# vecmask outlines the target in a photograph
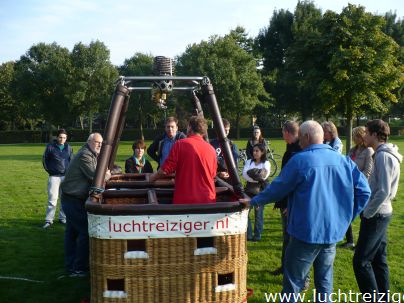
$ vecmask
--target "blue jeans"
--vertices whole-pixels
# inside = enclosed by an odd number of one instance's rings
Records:
[[[282,293],[291,294],[298,294],[302,289],[311,267],[313,264],[314,270],[314,281],[318,302],[331,302],[328,300],[333,288],[333,267],[336,251],[336,247],[335,243],[331,244],[312,244],[301,241],[291,236],[286,249],[284,267],[283,288]],[[290,302],[295,302],[292,295]],[[327,300],[324,299],[326,295]]]
[[[65,262],[66,270],[71,272],[74,271],[89,271],[89,240],[88,227],[87,212],[85,209],[84,202],[80,199],[62,194],[61,199],[62,206],[66,216],[66,223],[64,244],[65,252]]]
[[[363,218],[362,217],[359,236],[353,260],[353,266],[356,278],[359,288],[362,293],[373,293],[373,291],[380,293],[386,293],[389,288],[389,270],[387,262],[387,229],[392,215],[382,215],[378,214],[369,219]]]
[[[252,239],[259,240],[261,239],[261,234],[263,230],[264,221],[263,214],[264,210],[264,206],[259,206],[261,207],[254,207],[253,206],[255,219],[254,220],[254,233],[253,235],[252,225],[250,217],[250,213],[252,209],[250,207],[248,220],[247,235],[247,239],[252,240]]]

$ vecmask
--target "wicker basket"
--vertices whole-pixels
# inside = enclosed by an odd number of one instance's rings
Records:
[[[131,302],[135,303],[154,302],[185,302],[190,303],[201,302],[205,303],[212,302],[228,303],[241,302],[247,297],[246,281],[247,267],[247,256],[245,246],[245,234],[238,235],[214,237],[214,246],[217,250],[217,254],[195,256],[194,251],[197,246],[197,238],[145,239],[146,252],[150,254],[148,259],[125,259],[124,255],[128,248],[128,240],[109,240],[90,238],[91,261],[91,302]],[[126,298],[105,298],[104,293],[109,290],[120,290],[126,293]],[[216,291],[219,284],[229,282],[237,287],[233,290],[225,291]]]
[[[166,237],[159,235],[134,238],[113,238],[90,235],[91,303],[97,303],[195,303],[231,303],[246,302],[247,294],[246,282],[247,274],[246,232],[237,233],[220,235],[191,235],[175,237]],[[155,208],[160,209],[157,214],[167,216],[174,214],[187,217],[187,210],[197,216],[210,216],[224,213],[228,215],[235,213],[241,214],[238,203],[222,202],[230,197],[229,190],[217,186],[218,201],[215,205],[201,206],[203,210],[176,205],[159,205],[160,201],[172,195],[171,189],[161,189],[145,188],[143,182],[140,189],[121,190],[106,192],[101,203],[86,202],[89,213],[101,216],[110,216],[122,215],[126,218],[133,218],[139,215],[139,211],[149,218],[154,215]],[[114,180],[125,182],[123,178]]]

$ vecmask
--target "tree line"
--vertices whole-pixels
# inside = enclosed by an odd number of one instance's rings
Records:
[[[394,13],[388,12],[383,16],[366,12],[365,7],[348,4],[339,14],[329,10],[323,13],[312,1],[299,1],[294,11],[284,10],[275,10],[269,20],[256,37],[250,37],[243,27],[237,27],[224,36],[213,35],[208,40],[188,45],[183,53],[175,58],[175,75],[208,76],[213,84],[222,114],[232,122],[233,127],[248,126],[254,121],[264,127],[279,127],[284,120],[293,118],[303,120],[310,118],[324,119],[337,118],[344,122],[349,132],[355,119],[366,116],[378,117],[389,115],[401,118],[404,112],[402,96],[404,66],[403,62],[404,24]],[[55,43],[50,44],[40,43],[31,46],[19,60],[5,63],[0,66],[0,130],[32,129],[62,127],[100,128],[104,126],[116,80],[119,75],[149,76],[153,74],[153,55],[136,52],[119,67],[110,63],[110,52],[102,41],[94,41],[89,44],[77,43],[71,51]],[[167,109],[163,111],[154,106],[149,92],[132,93],[127,118],[127,126],[139,128],[160,126],[165,116],[187,117],[192,110],[189,97],[176,92],[169,96]]]

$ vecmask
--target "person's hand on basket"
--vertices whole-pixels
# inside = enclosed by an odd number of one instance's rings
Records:
[[[111,172],[108,168],[105,175],[105,181],[108,181],[111,177]]]
[[[243,198],[239,199],[240,204],[244,205],[243,206],[243,208],[248,208],[250,207],[250,203],[251,199],[247,197],[245,198]]]
[[[218,175],[220,178],[224,179],[228,179],[230,176],[228,172],[224,171],[223,172],[219,172]]]
[[[152,173],[149,177],[149,181],[152,182],[153,182],[158,179],[158,173],[156,172],[154,173]]]
[[[166,177],[168,175],[160,168],[158,171],[149,175],[149,182],[154,182],[159,179]]]

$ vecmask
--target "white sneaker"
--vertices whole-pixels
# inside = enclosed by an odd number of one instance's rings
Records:
[[[70,273],[69,276],[70,277],[79,277],[77,278],[87,277],[89,274],[89,272],[85,271],[74,271]]]
[[[45,229],[49,229],[47,228],[51,227],[52,223],[50,222],[46,222],[42,228]]]

